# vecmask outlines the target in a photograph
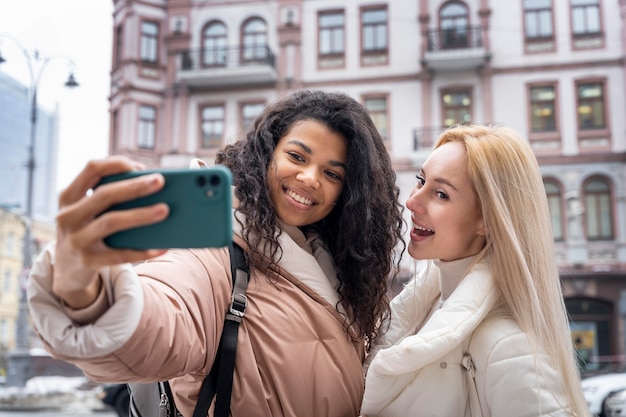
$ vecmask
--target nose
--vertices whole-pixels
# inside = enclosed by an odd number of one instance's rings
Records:
[[[405,204],[408,209],[412,212],[425,213],[425,207],[423,201],[422,189],[415,187],[411,192]]]
[[[317,169],[313,167],[308,167],[303,169],[296,175],[296,179],[301,182],[306,186],[315,189],[319,188],[320,182],[318,178]]]

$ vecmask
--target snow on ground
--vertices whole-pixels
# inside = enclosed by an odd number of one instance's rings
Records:
[[[0,409],[20,410],[25,409],[56,409],[71,412],[81,412],[87,410],[103,410],[107,409],[98,397],[101,390],[100,386],[93,383],[84,377],[67,377],[51,376],[45,377],[41,376],[32,378],[28,380],[25,387],[0,387]]]

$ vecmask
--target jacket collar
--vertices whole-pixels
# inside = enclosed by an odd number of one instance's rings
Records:
[[[423,275],[411,281],[394,301],[393,305],[396,324],[390,327],[390,333],[384,340],[390,346],[380,350],[370,364],[368,372],[382,373],[388,375],[398,375],[416,371],[445,355],[463,343],[480,323],[497,304],[499,297],[487,262],[483,260],[474,266],[441,308],[434,313],[417,333],[410,334],[416,330],[412,327],[416,322],[421,324],[428,315],[431,307],[439,295],[439,270],[435,267],[430,266]]]

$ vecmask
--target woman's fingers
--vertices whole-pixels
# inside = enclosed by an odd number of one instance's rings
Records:
[[[89,223],[73,236],[73,246],[78,247],[88,247],[103,240],[107,236],[120,231],[136,227],[157,223],[166,219],[169,214],[169,207],[163,203],[159,203],[153,205],[130,209],[109,211],[99,216]]]
[[[88,196],[84,195],[81,199],[61,208],[57,217],[57,222],[61,227],[80,228],[103,216],[103,212],[115,204],[146,196],[156,192],[164,186],[164,177],[160,174],[148,174],[126,180],[113,182],[99,186]],[[101,238],[116,231],[138,225],[142,223],[132,224],[136,220],[143,220],[138,216],[128,216],[128,221],[119,225],[110,222],[108,227],[113,227],[105,236],[96,236],[96,238]],[[165,208],[153,208],[157,216]],[[124,219],[124,216],[118,216],[113,219]],[[130,212],[126,210],[122,213]],[[106,222],[108,217],[104,217]]]
[[[59,203],[60,207],[75,203],[80,200],[94,187],[95,187],[102,177],[128,171],[145,169],[144,165],[125,157],[119,156],[116,156],[105,159],[89,161],[83,169],[71,183],[60,193]]]

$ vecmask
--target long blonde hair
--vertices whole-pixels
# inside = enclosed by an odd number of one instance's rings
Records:
[[[460,142],[466,147],[469,177],[477,192],[487,232],[486,248],[480,253],[489,257],[493,275],[501,297],[522,329],[528,334],[532,343],[543,348],[563,379],[575,415],[581,416],[588,415],[588,409],[582,393],[558,271],[555,259],[553,238],[545,189],[537,161],[528,143],[517,133],[509,128],[498,126],[469,125],[455,127],[443,132],[434,148],[449,142]]]

